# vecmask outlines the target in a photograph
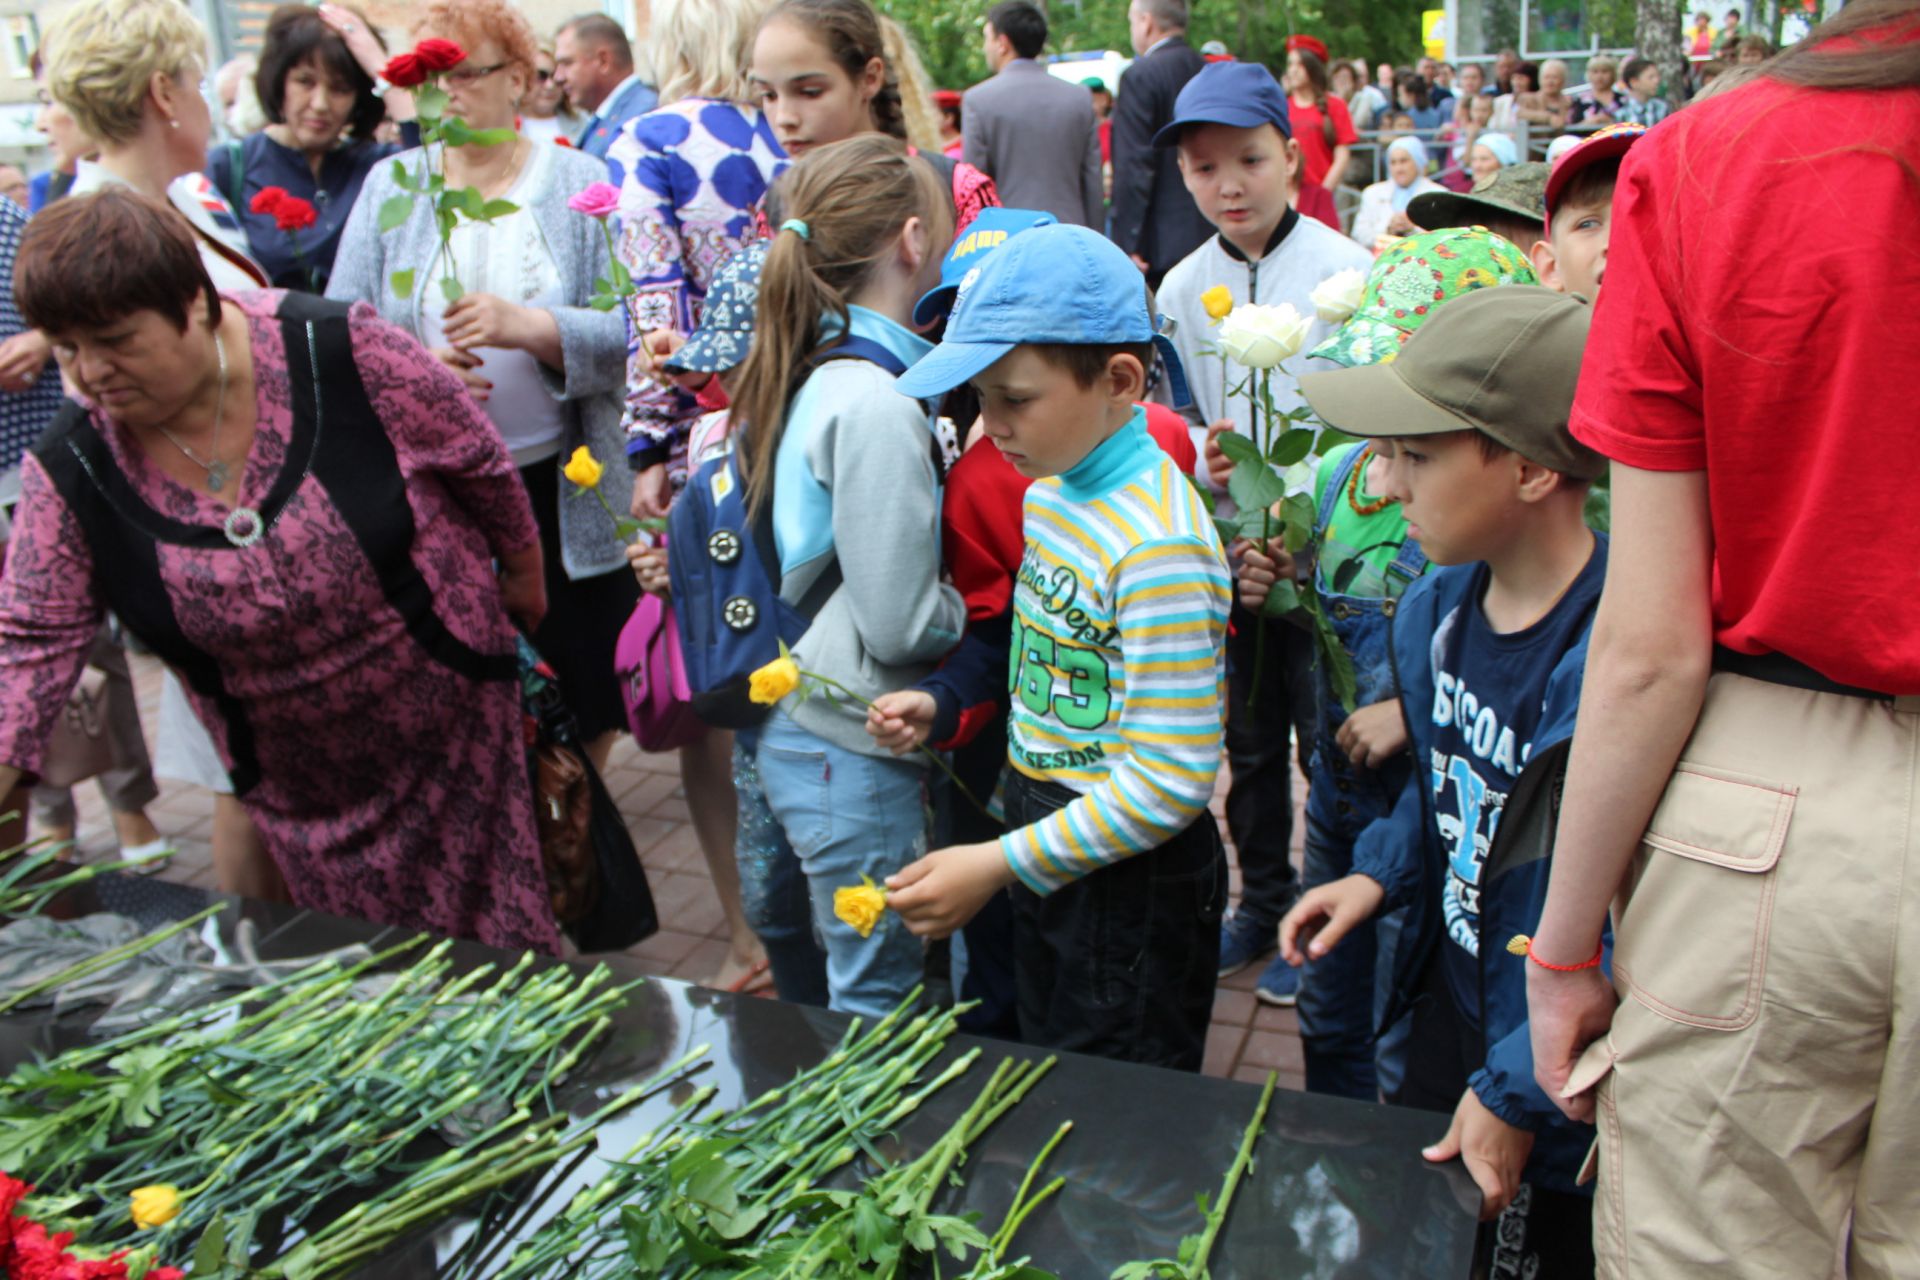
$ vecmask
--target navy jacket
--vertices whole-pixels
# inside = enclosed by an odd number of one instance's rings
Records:
[[[1468,1083],[1488,1109],[1507,1123],[1537,1134],[1526,1180],[1557,1190],[1576,1191],[1574,1180],[1595,1131],[1567,1120],[1534,1081],[1527,1008],[1525,960],[1504,949],[1513,935],[1534,933],[1545,901],[1561,786],[1579,702],[1591,624],[1589,616],[1576,642],[1558,661],[1543,693],[1544,713],[1527,762],[1509,799],[1488,857],[1480,897],[1481,1022],[1487,1046],[1486,1060]],[[1471,595],[1473,565],[1432,570],[1407,590],[1391,619],[1391,646],[1415,768],[1390,813],[1367,827],[1356,840],[1353,870],[1377,880],[1387,892],[1382,911],[1416,903],[1393,956],[1394,996],[1383,1025],[1391,1025],[1419,992],[1421,976],[1443,940],[1441,894],[1448,862],[1430,810],[1431,710],[1436,692],[1432,644],[1443,620],[1456,609],[1478,607]],[[1606,556],[1607,539],[1597,534],[1596,556]]]
[[[1112,117],[1112,239],[1121,249],[1140,256],[1150,264],[1149,283],[1157,287],[1161,277],[1214,233],[1187,190],[1178,168],[1177,148],[1155,149],[1153,136],[1174,118],[1174,103],[1182,87],[1205,66],[1204,59],[1179,35],[1132,63],[1122,78]]]

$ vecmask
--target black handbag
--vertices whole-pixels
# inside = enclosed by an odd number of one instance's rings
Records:
[[[523,637],[518,641],[522,704],[528,724],[528,764],[540,845],[555,916],[575,945],[584,953],[623,950],[659,931],[658,915],[645,872],[620,812],[583,749],[576,722],[564,702],[558,680]]]

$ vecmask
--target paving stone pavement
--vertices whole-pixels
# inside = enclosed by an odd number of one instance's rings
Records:
[[[624,736],[612,754],[604,782],[618,803],[647,872],[663,928],[628,952],[651,972],[698,982],[714,974],[728,950],[725,925],[680,786],[678,756],[646,754]],[[1278,1072],[1280,1088],[1305,1088],[1296,1011],[1262,1005],[1252,994],[1260,963],[1221,981],[1212,1013],[1204,1069],[1207,1074],[1260,1083],[1270,1069]],[[178,851],[160,877],[209,889],[215,887],[210,857],[213,794],[190,785],[160,779],[161,794],[148,813]],[[79,815],[78,841],[82,857],[112,855],[115,845],[113,830],[97,787],[89,782],[76,789]],[[132,665],[149,742],[158,720],[159,666],[154,660],[135,655]],[[1224,769],[1212,807],[1221,823],[1226,778]],[[1299,864],[1302,823],[1295,823],[1294,859]],[[1237,901],[1240,875],[1231,871],[1231,892]]]

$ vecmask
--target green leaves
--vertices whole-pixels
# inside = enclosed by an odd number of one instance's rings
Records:
[[[403,299],[412,298],[415,286],[415,269],[410,268],[394,272],[390,275],[389,282],[396,297]]]
[[[450,305],[459,301],[464,295],[464,288],[456,277],[450,275],[440,279],[440,287],[446,302]]]
[[[413,90],[413,99],[416,111],[424,136],[428,134],[432,126],[439,124],[450,101],[448,93],[436,83],[428,83]]]
[[[404,225],[411,217],[414,205],[415,197],[410,194],[396,194],[382,201],[378,209],[377,220],[379,231],[383,234],[393,231]]]
[[[1230,496],[1242,512],[1264,512],[1286,496],[1285,482],[1257,454],[1246,461],[1237,462],[1229,478],[1228,488]],[[1220,438],[1223,442],[1231,437],[1224,433]]]

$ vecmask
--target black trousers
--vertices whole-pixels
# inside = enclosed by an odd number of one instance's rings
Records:
[[[1197,1072],[1202,1065],[1218,964],[1219,927],[1227,893],[1227,868],[1212,815],[1204,813],[1176,837],[1159,847],[1098,870],[1043,897],[1020,883],[1012,888],[1020,1033],[1024,1043]],[[1015,829],[1050,815],[1076,798],[1071,790],[1011,772],[1005,794],[1008,826]]]
[[[1494,1221],[1481,1224],[1472,1274],[1495,1280],[1523,1276],[1531,1280],[1591,1280],[1595,1272],[1592,1233],[1593,1201],[1587,1197],[1523,1183],[1510,1206]],[[1451,1117],[1466,1090],[1468,1077],[1485,1061],[1485,1046],[1481,1034],[1460,1015],[1436,957],[1423,976],[1421,997],[1414,1006],[1405,1083],[1396,1102]],[[1446,1121],[1436,1121],[1434,1139],[1444,1134]]]
[[[1291,747],[1295,732],[1304,752],[1312,740],[1314,686],[1311,671],[1311,641],[1301,629],[1284,621],[1257,618],[1234,601],[1227,644],[1229,702],[1225,738],[1231,776],[1226,805],[1227,824],[1241,875],[1240,915],[1271,931],[1299,897],[1300,888],[1290,849],[1295,817]],[[1265,664],[1253,698],[1259,632],[1266,630]]]

